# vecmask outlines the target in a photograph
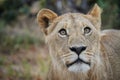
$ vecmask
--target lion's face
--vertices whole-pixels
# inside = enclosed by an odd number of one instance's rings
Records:
[[[40,20],[42,19],[48,22],[49,21],[51,23],[47,25],[46,26],[45,21],[43,24],[43,22],[39,24],[44,25],[43,31],[45,32],[46,36],[46,40],[49,46],[50,52],[52,59],[54,65],[54,63],[56,64],[60,67],[64,68],[71,72],[77,73],[81,73],[88,72],[92,69],[93,69],[94,65],[97,64],[99,57],[99,51],[98,51],[100,47],[100,40],[99,29],[100,24],[99,19],[96,18],[89,14],[87,15],[76,13],[70,13],[57,17],[56,13],[55,15],[54,18],[48,17],[48,19],[46,17],[45,16],[47,15],[43,14],[44,15],[45,15],[44,17],[40,15],[38,15],[38,21],[42,21]],[[41,11],[40,13],[42,13]],[[50,21],[49,19],[51,19]],[[51,11],[50,12],[51,14]]]
[[[92,66],[92,62],[94,62],[94,58],[98,52],[95,51],[96,48],[98,51],[99,45],[99,40],[100,40],[99,36],[99,32],[91,22],[82,15],[78,14],[67,14],[62,16],[63,18],[58,21],[60,22],[56,22],[55,28],[54,29],[51,34],[47,36],[48,38],[48,40],[52,48],[53,46],[55,47],[51,50],[55,50],[55,53],[51,54],[54,55],[58,55],[53,57],[57,58],[58,62],[62,62],[59,64],[64,64],[68,69],[69,71],[76,72],[85,72],[89,70]]]

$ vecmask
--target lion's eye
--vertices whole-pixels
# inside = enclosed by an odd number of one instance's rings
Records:
[[[91,32],[91,28],[89,27],[85,27],[84,30],[84,34],[87,34]]]
[[[63,35],[67,35],[67,34],[66,30],[62,28],[62,29],[59,30],[59,34]]]

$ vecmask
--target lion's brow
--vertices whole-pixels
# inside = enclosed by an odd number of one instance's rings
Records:
[[[75,22],[75,18],[71,13],[70,17],[73,22]]]

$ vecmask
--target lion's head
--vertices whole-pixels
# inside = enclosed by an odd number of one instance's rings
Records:
[[[50,10],[46,9],[42,9],[38,14],[37,18],[41,28],[43,31],[45,35],[46,41],[49,46],[49,49],[52,60],[53,65],[58,65],[56,66],[60,69],[64,69],[68,72],[73,73],[90,73],[90,71],[93,71],[93,74],[97,72],[99,68],[103,68],[103,63],[100,52],[100,42],[101,38],[100,35],[101,17],[101,10],[97,4],[96,4],[88,14],[74,13],[69,13],[59,16],[57,14]],[[97,67],[97,71],[96,69]]]

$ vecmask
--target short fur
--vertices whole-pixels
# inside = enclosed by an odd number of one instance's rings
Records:
[[[89,13],[85,15],[86,14],[74,13],[68,13],[61,16],[57,16],[57,14],[52,11],[47,9],[43,9],[38,13],[37,18],[39,24],[42,30],[45,34],[46,43],[48,44],[49,48],[50,55],[52,60],[50,70],[48,74],[47,80],[119,80],[120,78],[120,31],[118,30],[108,30],[100,31],[101,23],[101,10],[97,4],[95,4],[95,5]],[[87,47],[87,49],[83,52],[80,54],[84,60],[91,63],[90,68],[91,69],[84,68],[86,65],[83,67],[81,65],[78,67],[74,69],[73,65],[70,70],[76,70],[74,71],[69,71],[69,69],[66,65],[72,62],[74,58],[72,57],[76,56],[76,54],[69,50],[69,47],[76,45],[77,46],[82,45],[86,45]],[[84,33],[84,29],[86,26],[90,27],[92,31],[88,34],[86,34]],[[66,30],[68,35],[62,35],[59,33],[60,29],[64,29],[63,28]],[[79,69],[79,68],[81,68],[80,72]]]

